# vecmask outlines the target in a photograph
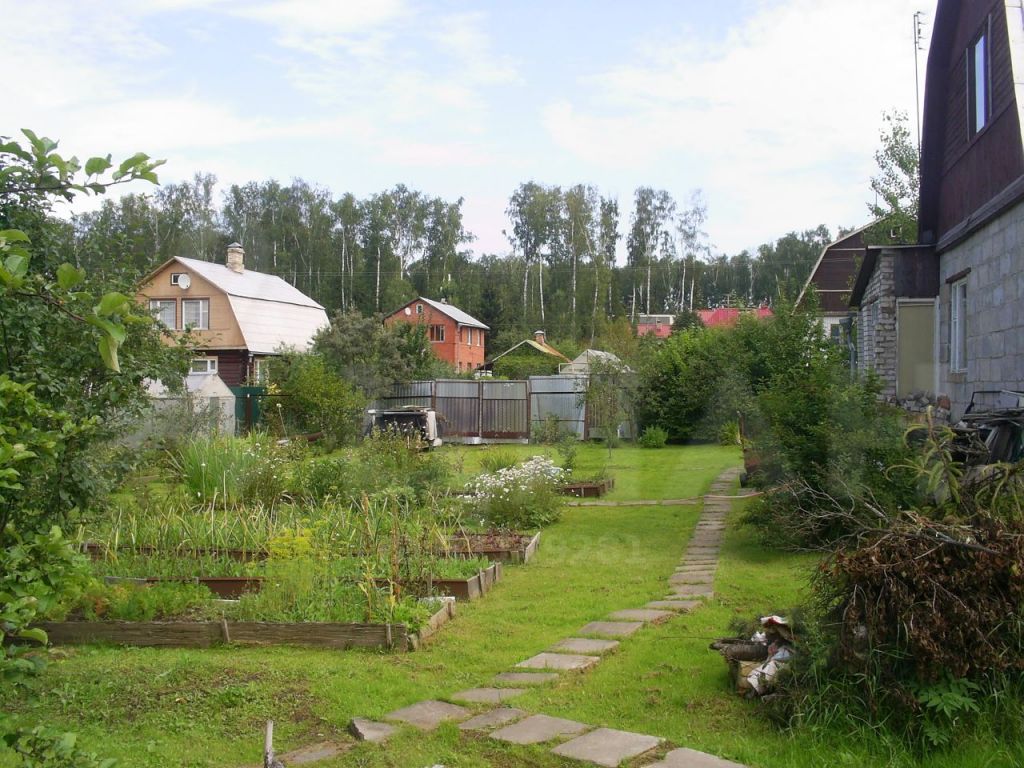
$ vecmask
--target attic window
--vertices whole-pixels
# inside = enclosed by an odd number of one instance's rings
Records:
[[[170,284],[173,286],[178,286],[180,282],[180,278],[186,273],[170,273]]]
[[[988,124],[991,116],[991,83],[988,22],[968,48],[967,53],[968,102],[970,136],[974,136]]]
[[[421,304],[417,304],[416,307],[416,314],[418,315],[422,315],[423,313],[423,305]]]

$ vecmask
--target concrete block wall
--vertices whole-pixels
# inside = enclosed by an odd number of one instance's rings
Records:
[[[953,420],[963,414],[974,390],[1024,390],[1024,202],[1002,215],[953,248],[939,255],[940,287],[939,369],[940,391],[950,396]],[[951,287],[947,279],[967,269],[971,270],[967,277],[966,372],[950,371]]]

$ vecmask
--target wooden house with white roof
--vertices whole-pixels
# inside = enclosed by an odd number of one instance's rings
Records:
[[[262,379],[262,362],[286,349],[308,351],[318,331],[330,326],[324,307],[279,277],[244,269],[244,248],[236,243],[228,245],[226,263],[221,264],[183,257],[173,257],[149,274],[140,284],[136,298],[172,331],[190,330],[197,343],[197,354],[192,363],[192,373],[217,373],[230,387]]]

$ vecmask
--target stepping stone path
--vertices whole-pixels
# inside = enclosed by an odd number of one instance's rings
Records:
[[[515,685],[542,685],[557,679],[558,675],[554,673],[524,672],[510,672],[497,674],[493,680],[496,683],[507,683]]]
[[[520,695],[525,693],[525,689],[517,688],[503,688],[486,687],[472,689],[453,694],[451,698],[460,701],[475,703],[480,703],[495,704]]]
[[[584,670],[596,664],[601,659],[596,656],[573,654],[549,653],[545,652],[518,663],[516,667],[532,669],[553,669],[564,671]]]
[[[515,724],[500,729],[490,734],[491,738],[515,744],[535,744],[553,740],[560,737],[577,735],[589,729],[588,725],[574,721],[545,715],[533,715]]]
[[[654,749],[662,743],[663,739],[651,736],[604,728],[600,728],[563,744],[553,749],[553,753],[578,760],[614,768],[623,761],[636,757]]]
[[[423,730],[432,730],[436,728],[443,722],[449,720],[461,721],[466,719],[471,715],[470,711],[463,707],[441,701],[429,700],[416,703],[385,715],[385,719],[405,723]]]
[[[549,649],[550,652],[557,653],[590,654],[599,654],[616,649],[621,644],[617,641],[583,638],[568,638],[557,643]]]
[[[595,621],[587,624],[578,631],[578,634],[585,635],[595,635],[617,637],[623,637],[631,635],[643,627],[643,623],[635,621]]]
[[[377,722],[361,718],[355,718],[350,723],[348,727],[349,733],[359,741],[365,741],[373,743],[385,741],[388,738],[397,730],[396,726],[384,723]]]
[[[650,764],[644,768],[746,768],[740,764],[690,749],[682,748],[669,752],[662,761]]]
[[[663,744],[663,739],[654,736],[594,727],[587,724],[541,714],[530,715],[522,710],[501,706],[474,715],[469,709],[442,701],[423,701],[390,713],[383,718],[431,731],[444,721],[457,720],[462,731],[491,731],[490,738],[516,744],[539,744],[561,739],[551,752],[586,763],[613,768],[625,761],[632,761]],[[645,625],[666,622],[679,613],[691,611],[713,596],[713,585],[721,540],[725,530],[725,520],[735,496],[726,496],[742,470],[735,468],[724,471],[711,486],[693,536],[678,568],[669,578],[670,595],[663,600],[650,601],[641,608],[615,611],[604,620],[589,622],[576,635],[608,637],[629,637]],[[560,672],[582,672],[601,662],[601,654],[619,648],[619,641],[575,636],[557,642],[550,649],[514,665],[519,669],[558,671],[513,671],[500,673],[493,678],[494,687],[474,688],[454,694],[450,697],[467,703],[492,705],[526,692],[523,688],[509,686],[537,686],[558,680]],[[735,763],[691,749],[676,749],[643,768],[745,768]],[[396,729],[391,725],[356,718],[349,727],[358,740],[383,741]],[[690,500],[675,500],[661,503],[686,503]]]
[[[489,730],[506,724],[526,716],[527,712],[515,708],[501,707],[476,716],[462,723],[458,726],[460,730]]]

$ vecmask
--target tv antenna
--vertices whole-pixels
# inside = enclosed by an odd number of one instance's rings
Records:
[[[913,15],[913,30],[914,50],[915,72],[915,101],[917,128],[917,144],[919,156],[921,152],[921,126],[920,103],[919,74],[919,52],[923,50],[922,40],[923,40],[923,11],[916,11]]]

